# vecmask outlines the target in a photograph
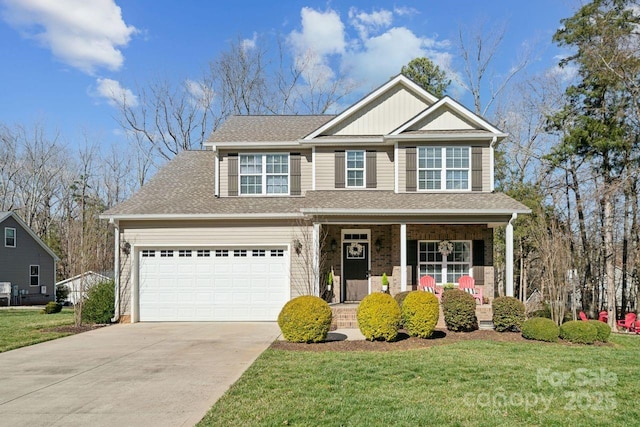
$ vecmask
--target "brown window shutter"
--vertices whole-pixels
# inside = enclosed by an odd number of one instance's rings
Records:
[[[472,191],[482,191],[483,187],[482,178],[482,147],[472,147],[472,157],[471,161],[472,165],[471,175]]]
[[[473,268],[475,283],[479,285],[484,285],[484,276],[485,254],[485,240],[473,240],[472,245],[473,261]]]
[[[345,188],[345,151],[335,151],[335,188]]]
[[[291,153],[289,159],[290,181],[290,195],[301,195],[301,158],[300,153]]]
[[[227,158],[228,160],[228,196],[238,196],[238,154],[229,154]]]
[[[417,179],[416,172],[417,168],[416,157],[416,147],[406,147],[406,192],[416,192]]]
[[[377,155],[376,151],[366,151],[366,188],[377,188]]]

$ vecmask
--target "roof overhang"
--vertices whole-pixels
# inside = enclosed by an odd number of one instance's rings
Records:
[[[263,141],[261,142],[236,142],[214,143],[204,144],[205,147],[210,148],[213,152],[221,150],[219,149],[232,150],[238,149],[247,150],[281,149],[288,149],[300,147],[300,141]]]
[[[454,141],[479,140],[492,140],[495,138],[502,139],[508,136],[508,134],[502,133],[473,132],[463,133],[455,133],[431,133],[409,134],[387,135],[383,138],[388,141],[399,141],[403,140],[410,141],[422,141],[426,140],[431,141],[449,141],[456,140]]]
[[[100,215],[100,219],[106,219],[111,222],[120,221],[151,221],[174,220],[235,220],[258,219],[299,219],[304,215],[297,212],[292,213],[264,213],[212,214],[112,214]]]

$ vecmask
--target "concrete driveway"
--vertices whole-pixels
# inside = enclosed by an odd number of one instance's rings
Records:
[[[279,334],[277,323],[139,323],[116,325],[0,354],[0,426],[191,426],[198,422],[217,399],[228,389]]]

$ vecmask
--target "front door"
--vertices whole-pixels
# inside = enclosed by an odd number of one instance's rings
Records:
[[[345,242],[342,249],[343,257],[343,289],[344,301],[361,301],[368,293],[369,259],[369,244],[365,241],[357,241],[355,242]]]

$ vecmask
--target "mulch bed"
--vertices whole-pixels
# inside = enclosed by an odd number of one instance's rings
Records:
[[[484,340],[498,342],[531,342],[522,337],[520,333],[510,332],[499,333],[493,330],[478,330],[470,332],[456,332],[436,330],[432,338],[425,339],[410,337],[402,331],[397,340],[393,342],[357,340],[345,340],[340,334],[332,333],[329,337],[330,341],[310,344],[300,343],[294,343],[278,340],[271,345],[272,349],[292,351],[308,351],[312,352],[323,351],[393,351],[425,348],[472,340]]]
[[[43,332],[54,332],[76,334],[85,332],[104,327],[109,326],[108,324],[84,324],[79,326],[71,325],[61,326],[53,328],[43,330]]]

